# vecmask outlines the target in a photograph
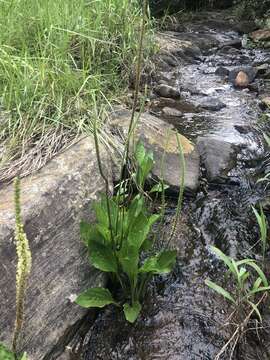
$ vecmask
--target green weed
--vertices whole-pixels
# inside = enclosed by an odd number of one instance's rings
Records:
[[[33,147],[40,148],[36,151],[43,157],[50,157],[65,141],[61,139],[60,144],[54,145],[62,136],[68,139],[76,134],[92,128],[93,106],[99,107],[112,101],[122,94],[127,85],[131,67],[135,60],[138,41],[138,29],[141,16],[141,9],[136,0],[98,0],[94,1],[74,0],[8,0],[0,2],[0,87],[1,91],[0,108],[3,115],[0,120],[0,143],[4,146],[0,155],[0,167]],[[45,139],[47,134],[54,134],[49,138]],[[42,138],[48,142],[43,145]]]
[[[227,267],[231,280],[232,291],[226,289],[208,279],[205,281],[206,285],[232,303],[238,315],[247,314],[247,309],[252,309],[257,315],[261,322],[262,321],[262,317],[258,307],[256,304],[256,295],[261,294],[265,294],[269,292],[270,288],[267,278],[255,261],[251,259],[245,259],[237,261],[230,257],[225,255],[222,251],[215,247],[211,246],[212,251],[220,258]],[[253,279],[251,270],[256,274],[256,280],[251,280]]]
[[[81,226],[81,235],[89,250],[90,263],[96,268],[109,274],[112,282],[121,286],[123,294],[123,300],[115,300],[109,290],[104,288],[92,288],[81,294],[76,301],[79,305],[87,308],[94,307],[103,307],[109,304],[122,305],[126,319],[132,323],[136,320],[141,310],[141,304],[148,283],[154,275],[170,273],[176,261],[176,250],[164,250],[159,253],[145,258],[146,253],[153,249],[153,243],[149,237],[153,224],[159,220],[160,214],[150,214],[147,208],[146,199],[143,188],[153,166],[153,154],[146,151],[140,142],[135,150],[136,170],[131,177],[137,189],[143,190],[131,198],[130,187],[120,186],[117,194],[111,198],[105,196],[98,202],[94,206],[97,222],[94,226],[83,222]],[[150,193],[161,192],[164,186],[160,183],[151,188]],[[142,254],[144,254],[144,261],[142,262]]]

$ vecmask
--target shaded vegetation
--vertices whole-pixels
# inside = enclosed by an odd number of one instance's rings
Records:
[[[233,0],[168,0],[150,0],[150,6],[154,14],[161,15],[164,11],[169,12],[174,12],[182,10],[198,10],[202,8],[211,8],[215,7],[220,8],[225,8],[233,5]]]
[[[270,0],[235,0],[235,4],[237,5],[238,14],[241,18],[248,19],[252,19],[265,17],[270,15]]]

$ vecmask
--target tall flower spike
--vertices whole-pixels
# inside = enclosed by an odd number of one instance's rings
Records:
[[[16,354],[18,349],[18,342],[22,327],[24,318],[24,305],[27,286],[27,282],[31,269],[31,253],[28,240],[24,231],[21,215],[20,183],[19,177],[14,180],[14,192],[15,214],[15,237],[16,245],[17,261],[16,284],[16,315],[14,332],[13,337],[13,343],[12,345],[14,354]]]

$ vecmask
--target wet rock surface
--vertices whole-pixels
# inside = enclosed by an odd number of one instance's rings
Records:
[[[199,102],[199,106],[204,109],[207,110],[214,111],[218,111],[227,106],[221,101],[217,98],[211,97],[206,97]]]
[[[231,82],[234,86],[242,88],[246,87],[251,83],[252,83],[255,78],[257,74],[257,70],[255,68],[246,66],[247,67],[238,67],[230,71],[228,77],[229,82]]]
[[[198,150],[200,154],[202,163],[206,170],[206,174],[208,181],[221,181],[228,176],[229,171],[234,168],[236,164],[237,154],[240,149],[228,142],[223,138],[214,137],[209,135],[204,137],[198,137],[197,142]]]
[[[22,213],[26,231],[32,253],[32,267],[25,307],[25,321],[19,349],[26,351],[30,360],[37,360],[45,358],[46,354],[51,352],[56,345],[61,346],[61,341],[65,342],[63,335],[68,339],[68,333],[74,325],[86,315],[86,310],[71,302],[72,297],[90,286],[103,284],[103,278],[95,270],[90,268],[85,247],[80,239],[79,230],[80,221],[84,218],[89,221],[94,220],[94,215],[89,209],[90,204],[104,191],[104,183],[99,173],[96,160],[94,143],[92,139],[83,139],[55,158],[37,173],[22,180],[21,184],[22,200]],[[14,219],[13,186],[9,185],[0,191],[0,321],[1,330],[0,340],[10,347],[15,318],[15,279],[16,255],[14,237]],[[111,184],[112,181],[109,156],[102,146],[101,154],[105,170]]]

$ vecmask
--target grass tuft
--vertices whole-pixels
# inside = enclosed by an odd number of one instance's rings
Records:
[[[56,147],[51,136],[48,148],[44,145],[44,138],[49,134],[56,134],[57,141],[62,137],[66,139],[87,130],[91,130],[95,113],[94,107],[98,108],[120,96],[127,85],[131,66],[136,60],[136,51],[138,42],[141,10],[136,0],[0,0],[0,87],[1,91],[0,106],[0,182],[8,180],[15,175],[13,170],[6,175],[12,161],[17,160],[16,167],[21,173],[27,173],[28,168],[42,166],[46,160],[55,154],[62,147],[58,142]],[[31,149],[34,154],[25,159]]]

